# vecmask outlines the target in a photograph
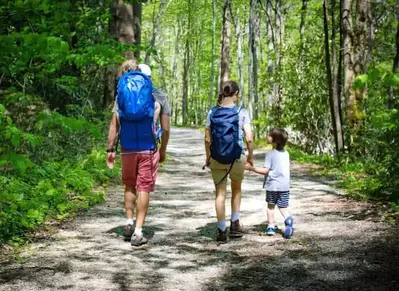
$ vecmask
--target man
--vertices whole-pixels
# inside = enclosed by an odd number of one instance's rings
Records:
[[[127,151],[121,150],[122,170],[122,180],[125,186],[124,199],[127,219],[125,229],[125,238],[130,238],[131,246],[140,246],[147,243],[147,239],[143,236],[142,229],[148,209],[149,201],[149,193],[154,191],[155,182],[159,165],[165,160],[170,131],[170,118],[171,110],[165,94],[153,86],[152,94],[155,100],[155,106],[160,114],[155,116],[160,122],[161,128],[163,132],[161,138],[161,145],[159,149],[154,151]],[[107,162],[108,167],[112,169],[116,158],[115,145],[117,138],[117,133],[119,132],[118,109],[117,96],[116,98],[108,135]],[[152,74],[149,66],[144,64],[139,64],[138,69],[151,78]],[[135,205],[136,203],[136,223],[135,228],[133,219]]]

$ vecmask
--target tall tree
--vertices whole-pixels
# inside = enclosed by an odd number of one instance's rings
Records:
[[[136,59],[140,59],[140,53],[141,37],[141,32],[142,12],[142,2],[139,0],[135,0],[132,5],[133,11],[134,34],[135,44],[135,45],[139,48],[135,50],[134,55]]]
[[[339,97],[337,89],[337,78],[338,74],[336,62],[337,58],[336,56],[335,41],[335,26],[333,9],[335,8],[335,0],[333,0],[332,11],[332,40],[331,38],[332,48],[333,63],[334,73],[334,78],[332,75],[331,66],[329,45],[330,43],[329,39],[328,16],[328,0],[324,0],[323,4],[324,18],[324,31],[325,59],[327,75],[327,79],[329,95],[329,102],[330,106],[331,118],[333,126],[333,130],[335,143],[335,151],[338,155],[342,151],[343,147],[343,142],[342,129],[340,121],[341,121],[339,114],[340,113],[339,106]]]
[[[239,97],[241,101],[241,105],[245,107],[246,102],[245,101],[245,91],[244,76],[243,69],[244,63],[243,65],[244,60],[243,47],[243,39],[245,31],[245,26],[244,24],[244,28],[241,28],[240,14],[240,10],[241,9],[237,8],[237,16],[234,16],[234,15],[233,11],[230,11],[232,20],[234,24],[235,28],[235,34],[237,42],[237,62],[238,72],[239,84],[240,88]]]
[[[283,7],[282,0],[276,0],[275,8],[276,14],[275,21],[276,29],[275,37],[276,43],[275,47],[276,53],[276,67],[280,72],[282,65],[282,57],[281,53],[283,45],[285,31],[285,27]],[[280,77],[278,83],[275,87],[275,95],[277,98],[276,106],[277,108],[278,116],[281,116],[282,109],[284,101],[284,96],[283,95],[281,81]]]
[[[111,17],[109,24],[109,33],[111,37],[120,42],[126,44],[134,44],[135,42],[134,26],[133,7],[131,4],[126,4],[121,0],[115,0],[111,7]],[[108,66],[105,71],[104,93],[103,106],[105,107],[113,103],[115,94],[116,70],[114,66]]]
[[[371,6],[370,1],[356,0],[356,10],[352,12],[353,4],[353,0],[342,0],[341,9],[343,29],[344,47],[344,72],[345,84],[344,82],[347,114],[347,119],[350,127],[351,135],[361,130],[363,114],[361,107],[364,96],[364,90],[359,88],[355,90],[353,86],[356,77],[367,72],[369,61],[371,48],[373,40],[372,25]],[[352,14],[356,12],[355,24],[353,23]]]
[[[220,66],[219,85],[219,89],[222,90],[222,86],[224,82],[228,81],[229,77],[230,55],[230,47],[231,25],[230,18],[231,4],[231,0],[225,0],[223,8],[223,20],[222,24],[221,47],[221,57]]]
[[[305,28],[307,11],[308,1],[310,0],[302,0],[301,14],[300,29],[299,27],[300,39],[298,57],[297,70],[299,78],[299,96],[301,99],[304,90],[303,85],[304,87],[304,59],[303,59],[305,40]]]
[[[248,72],[249,76],[248,81],[249,79],[249,100],[248,104],[249,114],[251,119],[257,119],[257,113],[258,91],[258,63],[259,51],[260,29],[260,23],[258,11],[258,0],[250,0],[250,7],[249,30],[249,48],[250,52],[249,54],[249,58],[252,63],[249,67],[249,71]]]
[[[272,76],[274,72],[274,68],[275,66],[274,62],[273,55],[275,52],[274,48],[275,46],[275,37],[273,21],[273,9],[272,0],[266,0],[266,10],[265,8],[266,16],[266,20],[267,24],[266,26],[268,46],[268,60],[267,71],[270,76]],[[275,85],[274,78],[270,77],[269,79],[270,79],[269,83],[271,88],[268,95],[268,102],[267,102],[269,106],[273,106],[274,101],[276,100],[275,91],[274,89]]]
[[[153,17],[153,30],[151,40],[149,46],[146,51],[145,58],[145,63],[149,65],[150,56],[152,52],[152,50],[156,49],[155,45],[157,40],[159,27],[160,22],[162,17],[165,12],[171,1],[171,0],[166,4],[166,0],[161,0],[159,6],[158,13],[156,17]]]
[[[215,81],[215,48],[216,28],[216,0],[212,0],[212,46],[211,67],[211,79],[209,95],[209,108],[211,108],[213,104]]]
[[[393,63],[393,67],[392,71],[394,75],[395,74],[398,73],[399,69],[399,18],[398,20],[396,36],[396,54]],[[390,85],[389,94],[388,108],[391,109],[395,108],[397,105],[397,98],[395,95],[394,89],[392,85]]]
[[[188,105],[189,85],[189,81],[190,59],[190,39],[192,15],[191,4],[191,0],[187,0],[187,7],[188,11],[187,16],[187,26],[185,40],[185,47],[183,65],[183,77],[182,100],[182,108],[183,120],[183,124],[187,124],[188,122]]]

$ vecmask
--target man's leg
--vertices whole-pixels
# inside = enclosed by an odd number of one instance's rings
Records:
[[[127,217],[124,233],[125,240],[130,240],[131,237],[134,231],[134,220],[133,222],[135,202],[137,198],[135,187],[137,178],[137,156],[133,154],[129,155],[121,155],[122,165],[122,180],[125,185],[124,197],[124,201],[126,214],[126,219]]]
[[[135,205],[137,198],[136,190],[134,188],[126,186],[125,189],[124,195],[124,199],[126,214],[126,218],[129,220],[133,220],[134,215],[134,211]]]
[[[149,193],[140,191],[138,193],[136,215],[136,231],[135,229],[136,234],[141,235],[142,235],[142,230],[146,216],[148,211],[149,203]]]
[[[134,233],[131,239],[131,244],[134,246],[139,246],[143,244],[147,243],[147,239],[143,235],[142,231],[146,216],[148,211],[149,203],[149,193],[154,191],[155,183],[157,175],[157,171],[159,166],[159,152],[156,152],[152,154],[139,154],[138,170],[137,183],[137,188],[136,215],[136,225]]]

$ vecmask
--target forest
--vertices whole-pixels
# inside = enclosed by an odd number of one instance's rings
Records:
[[[340,179],[351,197],[385,205],[394,213],[399,211],[399,4],[396,0],[151,0],[144,1],[94,0],[1,0],[0,8],[0,243],[21,243],[25,234],[40,227],[46,221],[62,221],[104,200],[104,187],[119,177],[118,171],[107,171],[105,164],[106,133],[115,96],[116,70],[125,59],[134,58],[152,67],[154,84],[167,94],[172,110],[172,121],[175,126],[203,127],[210,107],[215,105],[221,83],[232,78],[240,85],[240,104],[249,111],[258,145],[264,141],[267,131],[273,127],[284,127],[290,132],[290,154],[299,161],[318,164],[330,175]]]

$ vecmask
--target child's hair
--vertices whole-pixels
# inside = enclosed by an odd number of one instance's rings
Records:
[[[287,142],[288,138],[288,134],[286,130],[281,128],[274,128],[270,130],[269,135],[272,139],[272,142],[276,144],[276,149],[279,150],[283,150]]]
[[[118,77],[120,77],[124,74],[130,71],[132,71],[139,70],[137,61],[133,59],[131,59],[123,62],[118,69]]]
[[[219,95],[217,104],[220,105],[222,101],[225,97],[231,97],[237,92],[239,92],[239,88],[237,83],[234,81],[228,81],[224,82],[222,87],[222,91]]]

